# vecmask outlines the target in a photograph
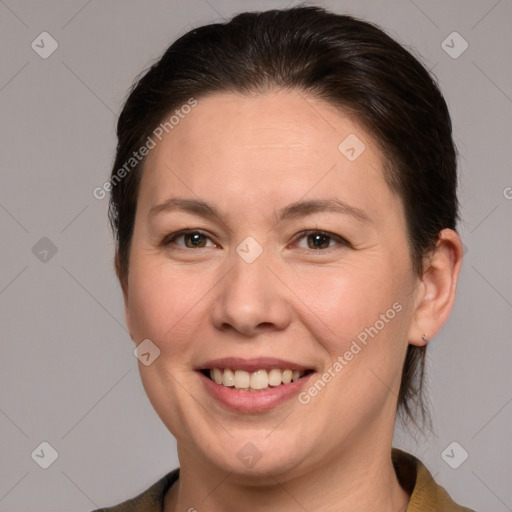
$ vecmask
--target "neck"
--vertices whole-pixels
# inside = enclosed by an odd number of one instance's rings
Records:
[[[179,449],[180,457],[180,478],[166,494],[164,512],[190,511],[227,512],[246,510],[257,512],[273,509],[282,512],[294,512],[306,510],[313,512],[331,512],[345,510],[356,512],[375,510],[382,512],[406,512],[409,494],[400,486],[391,461],[391,446],[378,446],[352,447],[341,454],[334,454],[317,467],[308,468],[308,472],[292,476],[285,474],[268,475],[264,480],[258,481],[250,477],[244,479],[213,466],[203,460],[199,461],[191,454]]]

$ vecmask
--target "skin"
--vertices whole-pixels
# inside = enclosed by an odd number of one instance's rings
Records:
[[[181,478],[165,495],[165,511],[189,510],[208,511],[262,510],[299,511],[404,511],[410,497],[398,483],[390,458],[402,366],[408,344],[423,345],[422,335],[435,336],[452,309],[463,249],[458,235],[450,230],[441,231],[435,251],[426,258],[423,276],[413,273],[402,201],[384,182],[383,156],[368,133],[334,107],[302,92],[273,90],[259,95],[217,94],[198,99],[198,105],[148,154],[139,193],[127,281],[122,281],[126,318],[132,339],[137,344],[148,338],[160,349],[160,355],[149,367],[138,362],[142,383],[152,405],[177,442]],[[294,398],[265,413],[242,413],[228,410],[210,397],[195,369],[204,361],[222,357],[278,357],[316,370],[315,382],[351,344],[358,334],[371,326],[396,302],[403,308],[306,406]],[[275,212],[295,201],[336,198],[364,211],[367,222],[347,214],[320,212],[276,223]],[[220,216],[209,218],[178,210],[149,216],[150,209],[171,197],[200,199],[214,204]],[[337,148],[350,133],[365,143],[365,151],[351,162]],[[235,249],[249,235],[261,245],[263,253],[249,265]],[[165,247],[162,242],[168,235],[187,228],[201,230],[200,248],[194,247],[190,237],[180,237]],[[245,467],[236,453],[250,441],[262,456],[253,467]],[[303,231],[319,229],[335,236],[320,241],[320,250]]]

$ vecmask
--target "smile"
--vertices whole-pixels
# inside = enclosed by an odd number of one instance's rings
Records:
[[[202,373],[218,384],[227,387],[242,391],[262,391],[284,385],[297,381],[312,371],[271,368],[273,369],[259,369],[253,372],[237,369],[228,369],[214,368],[209,370],[203,370]]]
[[[294,362],[279,359],[264,357],[253,359],[247,359],[230,357],[204,362],[197,370],[206,392],[225,408],[243,413],[260,413],[271,410],[297,396],[316,371]]]

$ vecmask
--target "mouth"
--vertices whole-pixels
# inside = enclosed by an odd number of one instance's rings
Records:
[[[315,372],[315,370],[292,362],[273,358],[260,358],[248,360],[239,358],[224,358],[206,362],[197,369],[206,391],[223,406],[231,410],[246,413],[262,413],[272,409],[296,396]]]
[[[295,382],[303,378],[313,372],[313,370],[293,370],[289,368],[263,368],[252,371],[230,368],[206,368],[199,371],[205,376],[219,385],[241,391],[261,392],[271,388],[275,388]]]

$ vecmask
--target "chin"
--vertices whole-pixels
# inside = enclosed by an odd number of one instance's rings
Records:
[[[231,478],[239,479],[246,484],[256,485],[275,484],[275,478],[288,478],[306,472],[305,461],[311,460],[311,453],[318,453],[318,449],[313,446],[306,446],[304,433],[283,431],[278,434],[274,426],[260,431],[234,430],[230,431],[231,437],[226,434],[220,440],[217,433],[211,433],[210,436],[198,433],[192,437],[198,437],[198,442],[195,446],[196,457],[207,460],[209,464],[227,473],[231,473]]]

